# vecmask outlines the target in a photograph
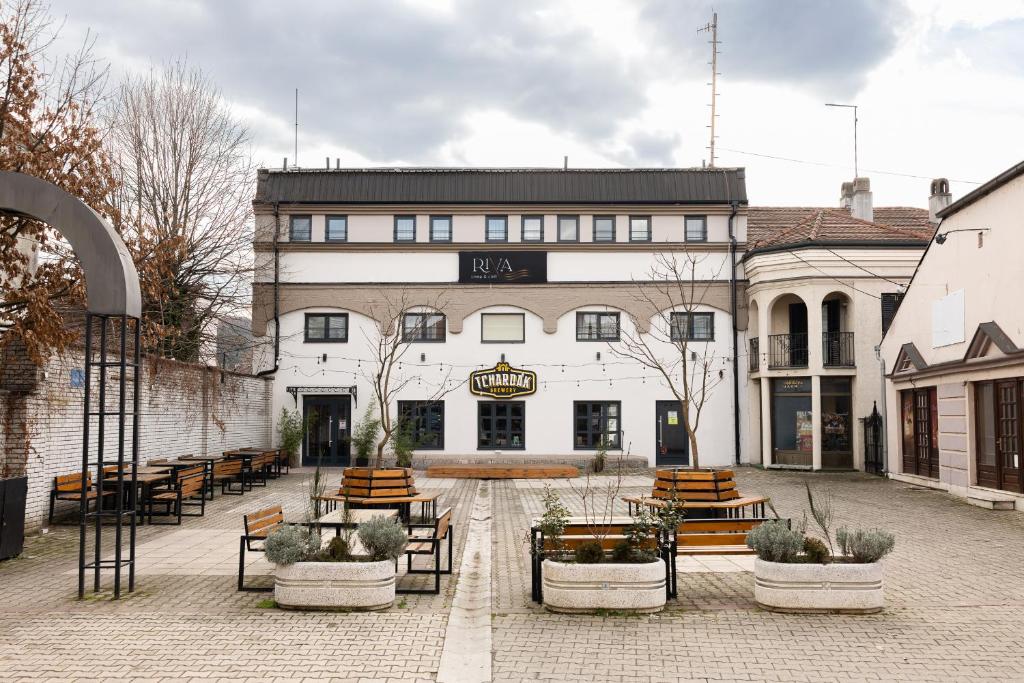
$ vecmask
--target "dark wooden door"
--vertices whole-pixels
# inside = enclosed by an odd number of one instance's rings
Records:
[[[999,455],[997,432],[996,403],[994,382],[983,382],[975,385],[976,447],[976,461],[977,485],[996,489],[1001,487]]]
[[[802,303],[794,303],[789,305],[790,360],[790,367],[806,367],[808,363],[808,314],[806,305]]]
[[[999,488],[1010,491],[1022,491],[1021,462],[1021,395],[1018,379],[995,383],[997,427],[996,431],[999,472]]]
[[[939,471],[937,394],[934,387],[906,391],[902,393],[903,444],[903,458],[904,472],[932,478],[938,478]]]
[[[685,466],[689,464],[688,446],[689,442],[678,401],[656,401],[656,443],[657,447],[656,464],[660,466]]]
[[[303,399],[304,418],[308,425],[303,451],[302,461],[304,466],[342,467],[350,465],[350,440],[351,423],[350,396],[310,396]]]

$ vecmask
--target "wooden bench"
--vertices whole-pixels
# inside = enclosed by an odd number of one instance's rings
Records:
[[[261,591],[270,590],[274,588],[254,587],[245,586],[245,551],[264,551],[263,545],[253,546],[253,542],[263,542],[275,530],[285,524],[283,512],[281,505],[275,505],[243,516],[244,532],[240,539],[238,576],[237,585],[238,591]]]
[[[434,589],[396,588],[396,593],[409,594],[439,594],[441,574],[452,574],[453,537],[452,508],[447,508],[430,523],[420,524],[409,524],[409,543],[405,550],[408,574],[434,574]],[[415,555],[433,555],[435,566],[431,569],[416,569],[411,565]],[[441,548],[445,539],[448,541],[447,568],[441,567]]]
[[[756,553],[746,545],[747,534],[754,528],[767,521],[781,521],[790,526],[790,519],[776,520],[763,517],[747,518],[684,519],[679,523],[671,540],[671,595],[677,595],[677,580],[676,557],[684,556],[731,555],[752,555]]]
[[[579,468],[569,465],[519,464],[485,464],[456,464],[427,466],[427,476],[433,478],[482,479],[518,479],[575,478],[579,476]]]
[[[54,477],[53,486],[50,494],[48,524],[52,524],[54,513],[55,501],[59,500],[68,501],[75,501],[81,503],[84,477],[86,508],[88,512],[88,502],[98,499],[99,493],[93,486],[90,472],[76,472]],[[116,491],[103,491],[102,497],[114,496]]]
[[[725,501],[671,501],[640,496],[632,497],[626,496],[621,499],[628,504],[629,514],[632,515],[634,509],[644,505],[656,513],[666,509],[670,501],[676,509],[680,509],[686,514],[699,513],[701,517],[720,515],[727,518],[754,517],[765,517],[765,508],[769,498],[764,496],[744,496]]]
[[[158,522],[158,524],[173,524],[180,525],[183,516],[201,516],[205,515],[206,489],[206,481],[205,466],[199,465],[185,474],[186,470],[179,471],[177,480],[168,487],[151,489],[144,505],[148,506],[147,518],[150,524],[154,524],[153,517],[155,504],[167,506],[165,516],[176,516],[176,522]],[[199,514],[185,514],[183,508],[187,505],[194,505],[200,507]],[[200,501],[196,504],[190,500],[198,495]]]
[[[241,495],[247,490],[251,489],[248,472],[242,459],[228,459],[214,462],[211,471],[211,487],[219,483],[222,495]],[[238,483],[238,489],[234,491],[231,487],[233,483]]]
[[[421,516],[426,518],[426,510],[429,505],[433,512],[436,507],[437,496],[432,494],[423,494],[418,491],[413,480],[411,468],[374,469],[353,467],[345,469],[342,482],[336,493],[317,497],[327,502],[331,510],[335,509],[339,503],[354,507],[375,507],[398,508],[404,520],[409,521],[411,505],[418,502],[421,506]],[[436,516],[432,512],[431,519]]]
[[[728,470],[658,469],[651,497],[663,500],[686,501],[702,501],[717,502],[740,498],[734,479],[734,471]]]

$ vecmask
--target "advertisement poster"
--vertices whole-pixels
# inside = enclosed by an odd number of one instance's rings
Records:
[[[811,452],[813,449],[813,428],[812,411],[796,411],[795,415],[796,423],[796,432],[797,450],[804,452]]]

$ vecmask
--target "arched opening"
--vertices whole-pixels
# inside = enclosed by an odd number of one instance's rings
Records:
[[[806,368],[808,364],[808,311],[805,301],[795,294],[785,294],[775,299],[770,306],[769,315],[769,330],[767,354],[769,368]]]
[[[821,306],[823,363],[825,367],[854,367],[854,340],[851,322],[852,318],[851,300],[847,295],[841,292],[833,292],[823,298]]]
[[[761,351],[760,347],[759,330],[759,308],[756,300],[751,300],[748,307],[748,324],[747,328],[749,341],[748,346],[748,368],[750,372],[757,372],[760,368],[760,355]]]

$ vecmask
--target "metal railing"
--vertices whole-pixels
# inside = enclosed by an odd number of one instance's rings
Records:
[[[824,367],[855,367],[854,342],[854,332],[827,332],[822,334],[822,355]]]
[[[808,333],[798,333],[796,334],[777,334],[768,336],[769,347],[768,352],[769,369],[786,368],[808,368]]]
[[[759,370],[759,338],[751,338],[749,344],[749,372],[755,372]]]

